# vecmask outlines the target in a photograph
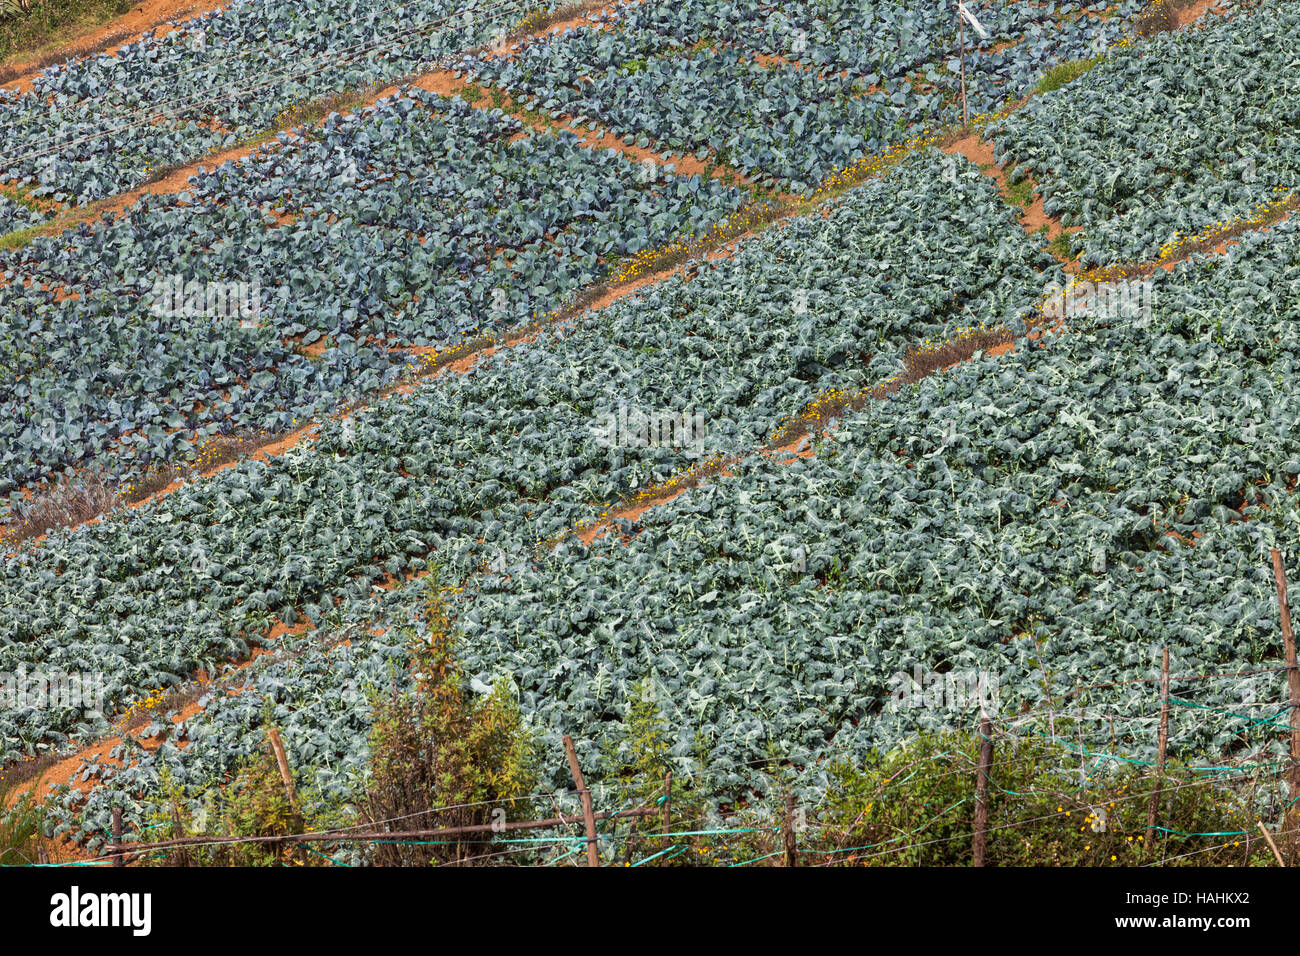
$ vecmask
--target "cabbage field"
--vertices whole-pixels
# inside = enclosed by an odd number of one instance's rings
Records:
[[[1001,163],[1012,162],[1039,181],[1047,213],[1059,215],[1064,226],[1082,226],[1083,261],[1094,266],[1152,257],[1179,234],[1194,235],[1210,224],[1249,217],[1256,207],[1276,199],[1276,190],[1294,188],[1300,168],[1296,56],[1296,39],[1300,31],[1300,9],[1289,3],[1264,3],[1250,15],[1217,20],[1198,32],[1162,34],[1146,45],[1122,49],[1090,73],[1074,96],[1038,98],[993,129]]]
[[[768,185],[804,191],[855,160],[907,138],[910,126],[943,126],[961,118],[949,82],[958,71],[956,25],[939,5],[807,2],[783,3],[656,0],[619,10],[610,31],[578,31],[525,44],[511,59],[485,54],[471,56],[456,64],[477,80],[501,87],[533,108],[601,123],[643,148],[653,143],[670,153],[717,157]],[[980,8],[990,34],[973,45],[980,52],[968,63],[971,105],[976,112],[988,112],[1021,95],[1050,66],[1106,49],[1125,35],[1125,17],[1137,12],[1137,3],[1042,4],[1025,1]],[[1086,16],[1103,8],[1112,12],[1111,20]],[[874,37],[861,43],[860,32]]]
[[[1039,270],[1054,265],[1013,222],[991,182],[968,165],[951,185],[938,175],[944,164],[933,156],[919,158],[841,202],[830,215],[797,220],[688,282],[676,281],[511,349],[472,375],[441,380],[343,423],[327,422],[315,444],[267,463],[252,463],[191,485],[119,519],[55,535],[44,546],[6,560],[0,585],[0,612],[12,640],[0,647],[0,672],[38,664],[108,673],[108,702],[120,711],[145,687],[171,686],[226,655],[242,653],[279,618],[291,624],[300,616],[316,625],[367,601],[375,581],[426,566],[431,553],[448,573],[466,574],[482,560],[485,542],[517,552],[690,463],[687,448],[606,449],[597,441],[597,417],[620,402],[701,409],[706,417],[705,454],[746,452],[825,389],[860,385],[896,371],[905,346],[986,317],[1027,313],[1034,303]],[[61,741],[80,718],[49,712],[0,715],[6,757]],[[894,190],[906,183],[909,205],[899,208]],[[939,270],[934,276],[908,267],[920,260]],[[790,311],[805,296],[807,309],[792,323]],[[736,311],[741,296],[755,305]]]
[[[772,748],[799,768],[809,792],[825,785],[826,757],[895,744],[949,714],[882,710],[892,675],[918,664],[999,672],[1006,710],[1088,683],[1146,677],[1166,646],[1189,672],[1232,670],[1277,660],[1275,597],[1266,552],[1292,539],[1300,519],[1292,491],[1300,471],[1300,438],[1286,425],[1299,411],[1294,391],[1281,384],[1300,361],[1300,339],[1285,316],[1300,288],[1300,229],[1288,223],[1277,236],[1244,243],[1213,270],[1183,265],[1159,283],[1161,306],[1148,325],[1090,323],[1008,356],[978,358],[847,420],[817,442],[816,456],[791,465],[762,455],[640,518],[626,543],[605,536],[584,547],[574,538],[539,553],[533,545],[590,512],[589,499],[612,493],[628,470],[549,482],[546,500],[526,500],[499,472],[426,535],[444,572],[466,587],[461,615],[464,658],[482,688],[507,678],[550,741],[621,712],[634,682],[651,677],[677,735],[674,753],[685,772],[695,766],[703,736],[709,779],[726,794],[765,786],[754,767]],[[292,643],[259,664],[182,730],[190,745],[139,756],[126,771],[98,768],[108,788],[88,806],[70,797],[68,827],[96,826],[114,786],[151,789],[161,765],[195,786],[217,778],[259,745],[262,707],[269,701],[290,749],[321,767],[325,792],[350,797],[364,765],[364,689],[407,651],[390,636],[330,647],[323,636]],[[414,566],[400,557],[345,586],[348,611],[307,608],[336,637],[380,620],[395,634],[418,604],[421,585],[365,597],[376,574]],[[415,397],[408,406],[359,422],[348,459],[335,431],[319,450],[365,474],[428,406]],[[1187,711],[1178,714],[1177,735],[1190,752],[1210,752],[1250,734],[1249,714],[1210,723]],[[238,476],[268,533],[250,537],[263,548],[288,530],[266,503],[270,468]],[[1105,701],[1112,718],[1150,716],[1150,698],[1117,689]],[[308,500],[325,495],[352,509],[345,484],[328,485],[299,465]],[[419,503],[357,497],[357,527],[371,508],[418,515]],[[1232,303],[1220,323],[1188,308],[1208,295]],[[432,440],[418,443],[406,466],[429,475]],[[115,575],[86,547],[74,561],[111,580]],[[1241,690],[1229,685],[1204,701],[1231,709]],[[1285,678],[1276,674],[1259,696],[1280,696]],[[279,585],[287,591],[307,568],[299,562]],[[1271,288],[1255,279],[1260,268],[1284,281]],[[1038,680],[1039,657],[1052,661],[1049,682]],[[410,486],[387,477],[383,484],[409,497]],[[520,415],[509,426],[542,438]],[[576,469],[582,459],[557,458],[553,467]],[[223,570],[232,548],[213,544]],[[600,750],[592,744],[584,757],[599,768]],[[309,505],[318,524],[330,509]],[[168,512],[169,525],[193,519]]]
[[[96,674],[98,709],[73,704],[0,705],[0,770],[71,757],[67,786],[46,800],[58,838],[100,851],[113,807],[137,836],[156,823],[160,809],[222,787],[265,747],[268,722],[277,729],[300,787],[334,811],[367,798],[375,693],[415,687],[410,637],[431,594],[441,595],[471,694],[504,687],[546,756],[541,786],[567,789],[561,739],[569,734],[596,793],[618,793],[632,699],[651,692],[669,729],[666,761],[717,805],[738,806],[788,787],[811,806],[827,798],[834,761],[879,755],[951,726],[969,730],[979,710],[890,706],[899,673],[998,674],[1000,715],[1053,713],[1086,684],[1093,716],[1079,719],[1111,748],[1148,762],[1155,746],[1150,678],[1167,648],[1184,674],[1248,675],[1251,695],[1283,700],[1271,547],[1299,574],[1300,222],[1258,211],[1296,185],[1296,43],[1300,12],[1283,0],[1214,4],[1189,28],[1156,31],[1141,0],[975,0],[966,30],[965,82],[975,125],[962,130],[956,18],[948,6],[898,0],[626,0],[607,4],[242,0],[0,89],[0,691],[6,674]],[[1173,713],[1172,756],[1203,761],[1284,754],[1274,723],[1243,712],[1244,678],[1198,687],[1198,709]],[[1072,281],[1144,281],[1148,310],[1048,312],[1047,295]],[[633,414],[694,423],[686,440],[612,440],[609,425]],[[293,439],[200,474],[213,441]],[[1177,239],[1223,229],[1231,241],[1171,256]],[[160,493],[127,506],[125,490],[163,474]],[[101,486],[107,503],[68,505],[73,487]]]
[[[491,42],[539,4],[513,0],[409,0],[405,3],[358,5],[340,0],[235,0],[220,11],[191,19],[163,35],[148,34],[117,52],[79,59],[40,74],[27,92],[0,91],[0,128],[3,132],[4,160],[0,181],[32,185],[34,195],[80,204],[121,192],[144,181],[153,170],[194,160],[269,128],[277,116],[312,100],[410,75],[471,49]]]
[[[295,140],[196,177],[186,193],[142,200],[120,218],[101,220],[70,235],[42,237],[0,259],[10,280],[0,291],[0,345],[11,364],[11,379],[1,394],[0,491],[7,492],[79,464],[121,475],[189,453],[205,438],[239,429],[283,432],[350,397],[392,382],[411,348],[453,341],[466,334],[523,322],[606,274],[615,260],[723,219],[741,204],[742,194],[715,181],[667,175],[651,182],[627,157],[579,148],[572,134],[522,136],[520,120],[416,90],[409,96],[388,98],[361,114],[331,117],[309,141]],[[255,281],[260,292],[256,322],[240,314],[156,315],[151,296],[164,276],[183,282]],[[323,346],[318,355],[304,354],[302,346]]]

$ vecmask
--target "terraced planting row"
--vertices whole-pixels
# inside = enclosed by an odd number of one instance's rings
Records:
[[[0,255],[0,487],[19,514],[27,487],[91,470],[125,481],[217,437],[316,425],[311,440],[25,545],[0,565],[0,674],[95,674],[104,706],[0,708],[0,763],[74,753],[80,785],[51,797],[59,835],[96,850],[115,806],[138,836],[179,798],[194,821],[275,723],[308,807],[336,813],[364,796],[373,694],[410,685],[409,640],[432,588],[447,598],[474,693],[507,683],[548,751],[572,733],[591,783],[616,787],[631,699],[649,687],[671,727],[673,768],[723,804],[771,793],[775,765],[811,807],[826,795],[831,757],[860,758],[976,716],[974,700],[918,710],[894,705],[901,675],[994,673],[998,716],[1010,723],[1056,712],[1071,689],[1098,683],[1112,752],[1149,757],[1152,694],[1124,683],[1149,678],[1164,647],[1187,673],[1276,667],[1279,657],[1268,549],[1295,539],[1300,450],[1291,378],[1300,362],[1300,224],[1290,221],[1150,278],[1154,309],[1039,320],[1045,293],[1066,276],[985,171],[926,148],[864,185],[605,307],[551,322],[400,392],[378,397],[423,350],[545,316],[637,254],[709,228],[742,208],[747,193],[530,128],[540,117],[614,131],[629,146],[726,163],[774,190],[826,194],[837,169],[957,119],[952,9],[868,0],[650,0],[592,14],[587,26],[489,53],[469,53],[523,15],[504,1],[458,10],[426,0],[361,16],[336,4],[245,0],[163,37],[46,73],[32,94],[0,94],[0,127],[21,131],[10,195],[80,204],[145,180],[160,168],[290,121],[293,103],[451,64],[520,116],[416,91],[284,136],[250,160],[192,177],[189,189]],[[1132,45],[1137,1],[1061,3],[970,4],[992,35],[968,38],[972,111],[987,113],[1032,89],[1050,66],[1114,51],[1086,79],[1031,101],[1028,114],[994,126],[999,156],[1038,180],[1093,265],[1156,255],[1158,223],[1229,216],[1286,178],[1289,115],[1267,78],[1285,72],[1294,14],[1266,0],[1197,35]],[[1215,719],[1176,715],[1172,754],[1263,765],[1281,754],[1276,727],[1239,705],[1283,698],[1282,674],[1265,672],[1204,689]],[[924,346],[988,326],[1020,338],[947,369]],[[160,298],[235,285],[254,294],[257,309],[158,308]],[[1110,130],[1097,88],[1146,117],[1131,134]],[[1190,53],[1232,78],[1199,95],[1182,73]],[[1178,123],[1191,114],[1224,134],[1214,148],[1181,145]],[[202,699],[179,693],[131,734],[117,725],[213,674]],[[1253,149],[1248,191],[1231,186],[1224,156]],[[43,215],[3,199],[0,231]],[[1221,117],[1235,94],[1258,112],[1246,126]],[[831,409],[796,446],[785,425]],[[1084,159],[1094,140],[1112,165],[1100,181]],[[899,371],[926,359],[933,373],[900,387]],[[1252,43],[1266,80],[1243,80]],[[836,403],[863,393],[879,398],[856,413]],[[52,130],[54,164],[31,151]],[[169,116],[157,90],[188,99]],[[1140,88],[1173,98],[1141,107]],[[1091,117],[1065,135],[1080,101]],[[1170,161],[1150,144],[1173,136]],[[1124,194],[1130,166],[1146,178]]]
[[[813,458],[752,456],[713,479],[585,547],[573,539],[540,553],[530,544],[557,521],[504,521],[482,536],[505,557],[474,566],[484,550],[442,546],[435,554],[444,586],[475,569],[456,598],[461,655],[480,690],[507,679],[548,744],[582,727],[589,777],[599,782],[636,683],[649,677],[676,737],[672,755],[683,776],[701,774],[719,796],[771,785],[759,768],[773,758],[797,768],[806,799],[822,793],[829,756],[862,755],[973,714],[971,700],[952,710],[890,706],[901,675],[914,671],[995,674],[998,713],[1047,712],[1077,685],[1147,679],[1167,646],[1187,674],[1276,666],[1280,657],[1268,549],[1295,538],[1300,442],[1289,424],[1300,411],[1290,380],[1300,360],[1292,303],[1260,274],[1300,283],[1300,228],[1288,222],[1270,234],[1255,234],[1214,263],[1186,264],[1156,278],[1159,304],[1148,322],[1083,319],[1009,355],[977,357],[851,417],[818,439]],[[68,832],[94,834],[107,818],[108,799],[130,795],[135,819],[143,819],[161,768],[195,793],[224,778],[234,755],[254,752],[267,706],[298,766],[315,766],[315,798],[327,804],[355,798],[365,758],[366,691],[405,663],[402,635],[429,586],[417,581],[369,609],[387,629],[330,631],[289,641],[294,656],[270,657],[219,691],[154,754],[127,753],[127,768],[89,767],[102,784],[88,799],[67,793],[61,809]],[[1277,735],[1254,717],[1248,701],[1284,699],[1283,674],[1274,672],[1200,688],[1198,706],[1217,709],[1213,722],[1186,708],[1174,716],[1174,751],[1265,762],[1279,755]],[[1145,758],[1153,742],[1150,690],[1123,684],[1088,697],[1112,721],[1088,732],[1114,738],[1104,750]]]
[[[8,372],[0,386],[0,490],[9,491],[76,465],[120,476],[190,454],[203,439],[234,431],[280,432],[394,379],[411,348],[452,341],[465,334],[509,326],[554,308],[582,287],[606,276],[618,260],[690,230],[706,230],[742,205],[745,195],[716,181],[661,172],[653,177],[620,153],[587,150],[571,135],[524,134],[518,119],[417,90],[355,115],[331,117],[313,138],[293,140],[194,179],[191,191],[144,199],[120,216],[35,242],[0,259],[9,281],[0,290],[0,352]],[[214,288],[228,301],[208,299]]]
[[[741,204],[742,194],[697,178],[681,178],[583,149],[569,136],[504,144],[523,127],[500,113],[439,106],[419,93],[425,109],[450,110],[445,125],[409,105],[386,106],[366,120],[332,118],[305,144],[283,142],[249,163],[199,178],[192,194],[142,201],[123,220],[36,242],[9,257],[3,305],[34,320],[11,323],[5,357],[17,373],[3,430],[15,442],[10,452],[0,448],[0,490],[10,491],[91,464],[123,480],[162,462],[187,459],[204,440],[229,432],[279,432],[392,380],[403,359],[392,348],[425,346],[548,311],[571,292],[609,273],[611,262],[687,232],[702,233]],[[725,5],[700,3],[679,14],[648,3],[621,8],[613,31],[573,28],[557,39],[528,43],[510,59],[481,59],[475,68],[529,69],[530,56],[601,54],[590,62],[611,64],[605,78],[626,92],[627,53],[663,54],[714,28],[727,42],[697,55],[725,59],[724,74],[769,79],[785,69],[788,90],[844,82],[838,73],[752,63],[744,43],[770,43],[804,12],[766,10],[768,26],[742,42],[741,13]],[[145,346],[122,338],[164,276],[175,290],[241,281],[243,296],[253,275],[277,277],[255,287],[267,316],[149,316]],[[1024,30],[1057,58],[1126,24],[1127,7],[1104,8],[1108,19],[1071,7],[1058,10],[1034,7],[990,21],[997,31]],[[1031,78],[1042,64],[1006,59],[1034,47],[1026,40],[1010,48],[988,46],[989,76]],[[17,344],[33,331],[49,346],[55,362],[37,363],[37,352]],[[61,348],[68,331],[93,328],[89,347]],[[735,106],[741,99],[716,96],[709,81],[709,108]],[[699,136],[710,127],[697,116],[681,126]],[[644,63],[681,63],[680,56],[649,55]],[[842,129],[831,137],[842,144],[858,134]]]
[[[905,346],[979,320],[1027,315],[1054,263],[1024,234],[985,176],[965,165],[953,184],[940,177],[946,158],[930,153],[846,197],[828,214],[798,219],[742,245],[734,258],[704,264],[693,279],[678,278],[506,350],[469,375],[440,377],[409,396],[394,397],[348,421],[325,423],[316,442],[268,462],[247,462],[124,515],[62,533],[5,561],[0,586],[0,670],[13,673],[22,665],[104,672],[109,714],[226,657],[240,657],[277,622],[341,623],[371,616],[373,586],[435,563],[460,578],[503,551],[517,552],[596,516],[603,507],[711,455],[751,450],[826,387],[860,385],[897,370]],[[699,443],[610,447],[601,434],[603,417],[625,403],[644,410],[700,411],[706,424]],[[45,751],[71,732],[83,737],[106,727],[77,713],[33,711],[0,715],[5,758]]]
[[[564,4],[515,0],[474,0],[466,5],[442,0],[411,0],[362,8],[341,0],[237,0],[220,11],[189,20],[164,35],[149,34],[112,54],[102,54],[53,67],[34,80],[31,91],[0,90],[0,181],[28,184],[37,196],[77,205],[129,190],[163,168],[185,164],[282,125],[284,117],[308,102],[408,76],[509,33],[528,13]]]
[[[1262,0],[1229,17],[1213,17],[1202,29],[1161,34],[1141,46],[1118,49],[1083,80],[1055,94],[1038,97],[991,128],[999,162],[1018,164],[1015,175],[1033,175],[1048,213],[1084,230],[1074,241],[1086,265],[1106,266],[1118,261],[1153,258],[1180,234],[1193,235],[1209,224],[1250,216],[1256,207],[1278,198],[1277,188],[1293,189],[1300,171],[1300,101],[1294,64],[1295,38],[1300,32],[1300,12],[1292,3]]]
[[[531,108],[605,125],[635,145],[704,158],[713,155],[767,186],[804,192],[862,156],[876,154],[916,133],[915,126],[941,128],[960,122],[956,24],[947,8],[899,3],[781,3],[664,0],[625,6],[605,15],[610,30],[578,30],[525,42],[507,58],[489,53],[465,57],[457,67],[478,81],[499,87]],[[967,64],[972,111],[989,112],[1026,93],[1051,65],[1096,54],[1127,36],[1138,3],[1045,5],[1025,2],[974,8],[990,22],[988,38],[971,37],[978,54]],[[1084,15],[1106,9],[1108,18]]]

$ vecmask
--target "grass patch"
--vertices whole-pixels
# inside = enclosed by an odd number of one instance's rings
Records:
[[[1009,203],[1026,209],[1033,205],[1036,197],[1033,183],[1027,176],[1015,182],[1008,182],[1006,198]]]
[[[15,10],[7,15],[0,15],[0,83],[7,83],[19,77],[82,57],[92,56],[128,41],[142,33],[206,8],[203,4],[172,12],[142,28],[121,29],[107,33],[92,41],[84,38],[111,21],[128,13],[135,4],[130,0],[12,0],[30,7],[24,11]]]
[[[347,90],[299,102],[287,107],[276,115],[272,129],[278,131],[305,125],[316,125],[334,112],[342,113],[353,110],[365,103],[369,97],[389,84],[380,85],[373,84],[363,89]]]
[[[1102,62],[1105,57],[1098,56],[1090,58],[1071,61],[1057,65],[1047,72],[1039,81],[1035,88],[1035,93],[1046,93],[1062,88],[1090,71]]]
[[[0,194],[18,204],[32,211],[43,213],[60,208],[60,204],[48,199],[39,199],[31,195],[28,188],[17,184],[0,184]]]
[[[100,25],[128,12],[133,6],[132,0],[27,0],[28,10],[17,10],[7,4],[0,8],[0,59],[7,59],[18,53],[29,52],[69,39],[75,34]]]
[[[27,246],[32,240],[46,231],[46,225],[42,224],[25,228],[0,236],[0,251],[13,251]]]
[[[1052,239],[1047,244],[1047,250],[1054,256],[1059,259],[1066,260],[1074,259],[1072,243],[1069,234],[1062,232]]]

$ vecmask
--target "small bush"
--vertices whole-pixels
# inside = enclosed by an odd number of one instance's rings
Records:
[[[153,837],[159,840],[195,836],[220,837],[274,837],[305,832],[308,823],[317,824],[315,819],[308,821],[288,794],[277,762],[268,745],[240,761],[233,773],[221,786],[206,786],[196,791],[179,783],[166,766],[160,768],[158,797],[151,800],[147,818]],[[276,866],[293,857],[300,862],[316,862],[301,849],[282,842],[269,840],[240,843],[174,847],[142,862],[170,866]]]
[[[1061,232],[1054,238],[1048,242],[1047,247],[1048,251],[1057,258],[1063,260],[1070,260],[1074,258],[1073,252],[1072,241],[1069,233]]]
[[[14,799],[12,782],[0,782],[0,866],[30,865],[40,862],[48,855],[47,841],[45,835],[45,813],[34,797],[39,785],[38,781],[21,796]]]
[[[523,724],[519,706],[505,685],[499,683],[487,697],[475,697],[454,654],[456,629],[445,608],[441,592],[434,590],[426,605],[423,627],[408,633],[415,689],[407,693],[394,692],[375,701],[371,747],[370,782],[362,813],[376,830],[403,831],[492,824],[523,816],[532,809],[526,797],[534,791],[537,778],[535,743]],[[437,862],[467,863],[487,855],[491,833],[419,845],[400,843],[375,845],[370,860],[379,865],[425,865]]]
[[[1266,864],[1270,852],[1262,840],[1250,837],[1255,825],[1248,788],[1229,786],[1232,774],[1202,772],[1171,763],[1162,787],[1155,830],[1146,828],[1149,799],[1158,781],[1151,769],[1130,764],[1110,771],[1091,766],[1086,780],[1080,780],[1079,756],[1041,734],[998,740],[990,776],[986,866],[1127,866],[1161,862],[1202,866]],[[838,763],[831,768],[832,787],[809,841],[809,848],[825,861],[877,865],[962,866],[972,863],[974,795],[980,738],[975,733],[923,734],[903,748],[885,755],[873,755],[860,764]],[[1072,732],[1058,720],[1057,729],[1065,736]]]

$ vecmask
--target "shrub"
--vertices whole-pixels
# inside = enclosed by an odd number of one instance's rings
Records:
[[[1077,755],[1046,737],[1032,734],[1013,741],[999,740],[990,774],[986,865],[1061,866],[1132,865],[1163,862],[1203,866],[1265,862],[1270,852],[1263,841],[1249,837],[1256,823],[1246,787],[1231,785],[1231,772],[1198,770],[1170,763],[1163,783],[1155,830],[1147,830],[1147,811],[1157,780],[1151,769],[1128,764],[1114,770],[1099,769],[1095,760],[1085,780],[1081,781]],[[974,796],[980,738],[975,733],[926,733],[899,750],[867,758],[860,766],[842,762],[831,766],[832,787],[817,828],[812,850],[840,864],[958,866],[972,863]],[[1057,728],[1065,738],[1071,732],[1059,719]]]
[[[48,852],[45,835],[45,814],[43,809],[35,800],[34,795],[38,789],[39,781],[19,797],[13,797],[13,784],[0,781],[0,866],[30,865],[39,862]]]
[[[165,765],[159,772],[160,799],[153,803],[148,818],[152,828],[159,828],[157,839],[181,838],[196,835],[218,837],[274,837],[305,832],[307,821],[287,792],[277,763],[268,746],[241,760],[231,778],[221,787],[206,787],[195,794],[178,783]],[[195,847],[179,846],[146,861],[169,866],[280,866],[290,854],[307,863],[307,854],[281,842],[271,840]]]
[[[488,696],[475,698],[454,653],[456,629],[445,608],[442,592],[434,590],[426,605],[424,625],[408,634],[415,688],[407,693],[393,692],[375,702],[371,743],[370,784],[362,812],[375,829],[398,831],[481,825],[500,822],[531,809],[526,797],[534,790],[537,778],[534,740],[523,724],[518,704],[505,684],[499,682]],[[371,860],[378,865],[418,865],[440,862],[464,863],[483,855],[486,840],[470,837],[420,845],[382,844],[373,847]]]

